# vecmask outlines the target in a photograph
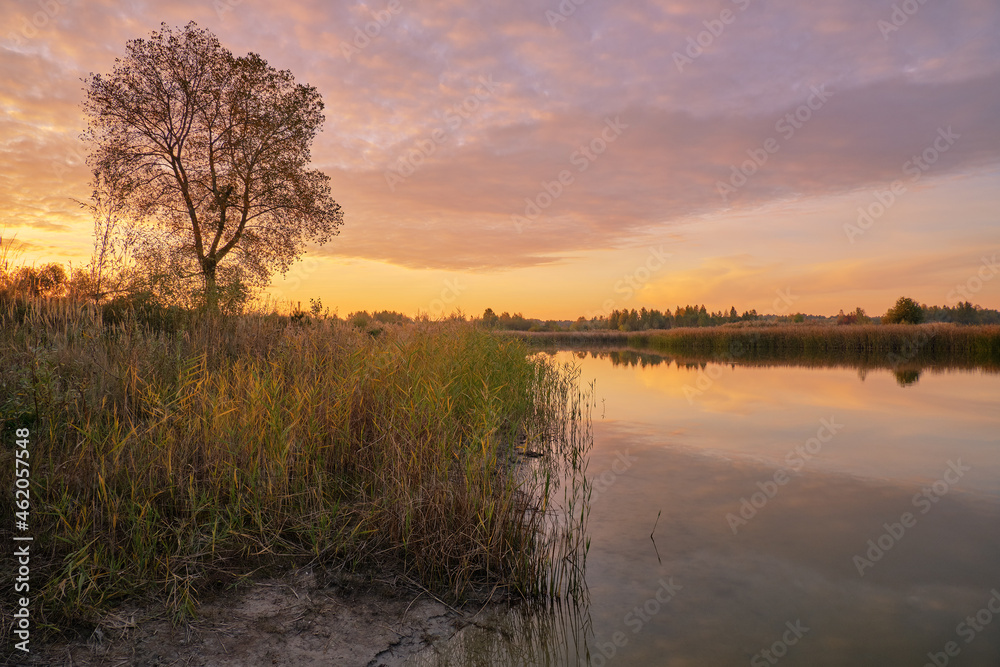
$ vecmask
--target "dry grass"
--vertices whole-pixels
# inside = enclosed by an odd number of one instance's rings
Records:
[[[157,595],[179,616],[195,613],[198,596],[207,587],[303,560],[394,572],[452,600],[484,592],[525,598],[556,597],[577,588],[584,554],[582,505],[573,506],[570,520],[553,520],[550,505],[564,464],[579,472],[588,443],[589,413],[572,370],[527,355],[523,342],[495,336],[460,323],[384,327],[370,333],[331,321],[294,322],[271,314],[196,321],[173,333],[154,332],[133,321],[108,326],[94,309],[62,299],[7,308],[0,338],[0,415],[5,444],[0,451],[0,481],[9,489],[13,480],[13,429],[31,429],[33,562],[32,587],[35,618],[53,629],[94,619],[133,595]],[[569,506],[586,496],[586,489],[572,474],[563,495]],[[14,508],[2,503],[0,540],[9,541]],[[517,454],[517,444],[546,456],[529,462]],[[7,575],[0,581],[6,606],[13,587]]]

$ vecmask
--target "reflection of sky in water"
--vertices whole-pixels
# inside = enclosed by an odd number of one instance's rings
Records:
[[[632,468],[616,478],[592,504],[589,531],[593,541],[587,564],[592,616],[597,642],[624,622],[629,610],[649,597],[660,577],[670,575],[685,589],[626,646],[624,664],[746,664],[757,652],[780,638],[785,622],[801,620],[811,630],[782,664],[920,665],[923,654],[952,639],[957,622],[985,605],[991,588],[1000,586],[1000,508],[993,498],[948,493],[924,515],[912,502],[920,486],[860,480],[847,475],[809,472],[790,479],[744,524],[735,522],[735,535],[726,515],[739,516],[742,498],[749,498],[773,477],[775,467],[662,447],[651,441],[637,445],[635,434],[598,424],[589,474],[597,477],[612,466],[614,451],[625,448],[637,459]],[[867,550],[867,541],[883,535],[883,523],[894,524],[909,510],[917,521],[861,578],[853,558]],[[967,654],[1000,655],[1000,615],[995,628],[967,648]],[[656,549],[648,534],[662,509],[655,531]]]
[[[971,373],[922,374],[918,382],[902,388],[890,371],[870,371],[863,382],[854,370],[724,367],[721,374],[689,403],[684,386],[695,386],[699,370],[671,366],[613,367],[609,359],[581,359],[583,382],[597,377],[593,450],[587,475],[595,482],[588,532],[592,540],[587,562],[589,606],[581,616],[550,619],[545,631],[551,651],[525,650],[485,659],[477,650],[460,651],[450,664],[771,665],[761,651],[775,645],[782,665],[923,665],[953,641],[960,654],[949,665],[1000,665],[1000,614],[974,634],[961,621],[985,608],[1000,580],[1000,376]],[[800,472],[781,485],[769,485],[788,452],[815,435],[823,417],[845,425]],[[973,467],[934,503],[914,501],[922,486],[943,476],[949,459]],[[682,586],[673,598],[649,616],[644,609],[665,581]],[[858,573],[858,560],[879,540],[890,547]],[[896,525],[907,511],[914,519],[898,539],[887,536],[885,524]],[[744,498],[761,504],[743,523],[736,521]],[[585,633],[589,659],[576,657],[580,642],[566,638]],[[532,634],[513,630],[525,619],[510,614],[511,638]],[[809,629],[798,639],[789,625]],[[774,496],[763,503],[761,485]],[[593,631],[580,633],[587,618]]]
[[[753,367],[710,364],[703,370],[670,364],[642,367],[613,366],[609,359],[581,358],[564,351],[556,358],[575,361],[583,367],[582,379],[596,379],[598,406],[594,421],[613,421],[671,446],[688,447],[780,464],[789,452],[815,435],[822,418],[833,418],[845,428],[808,463],[807,469],[843,472],[865,477],[932,480],[939,478],[949,461],[959,458],[974,469],[962,480],[961,489],[1000,495],[1000,375],[975,372],[923,372],[917,382],[902,388],[890,370],[868,370],[863,381],[856,370],[791,367]]]

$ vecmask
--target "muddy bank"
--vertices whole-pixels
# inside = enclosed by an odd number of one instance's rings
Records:
[[[458,610],[442,604],[425,593],[383,582],[355,584],[342,576],[325,582],[310,569],[301,569],[279,579],[264,580],[242,589],[203,600],[196,620],[176,627],[164,616],[145,609],[124,610],[108,618],[88,639],[57,644],[32,655],[30,660],[13,664],[46,665],[165,667],[169,665],[234,667],[250,665],[394,667],[446,640],[471,623],[478,609]]]

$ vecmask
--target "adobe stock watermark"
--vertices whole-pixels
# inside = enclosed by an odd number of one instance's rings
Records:
[[[774,314],[780,316],[787,315],[792,305],[799,300],[798,296],[792,294],[791,288],[785,288],[785,290],[776,290],[778,297],[772,301],[772,307],[774,310]]]
[[[577,10],[581,6],[587,2],[587,0],[561,0],[554,10],[550,9],[545,12],[544,16],[550,27],[554,27],[560,23],[567,21]]]
[[[790,647],[795,646],[811,629],[803,625],[801,620],[797,619],[794,623],[790,621],[785,623],[785,630],[779,639],[773,642],[769,647],[762,649],[751,658],[750,663],[752,667],[764,667],[777,664],[779,660],[787,655]]]
[[[243,4],[244,0],[213,0],[213,6],[219,19],[224,21],[226,19],[226,15],[231,12],[237,7]]]
[[[276,299],[283,298],[286,294],[286,289],[293,291],[298,289],[302,285],[302,281],[308,278],[316,272],[320,267],[320,263],[313,255],[305,254],[302,260],[298,262],[282,277],[291,283],[283,288],[279,287],[269,290],[272,296]]]
[[[858,215],[856,224],[844,223],[843,229],[850,243],[855,243],[857,237],[866,233],[878,219],[882,217],[907,191],[903,179],[896,179],[884,190],[877,189],[873,192],[874,200],[867,207],[858,207]],[[937,137],[918,155],[914,155],[901,166],[902,173],[910,177],[910,182],[917,182],[957,141],[961,135],[955,133],[950,125],[946,128],[937,128]]]
[[[742,497],[736,513],[727,513],[725,519],[735,536],[739,529],[747,525],[778,493],[781,487],[785,486],[794,475],[802,471],[806,464],[821,453],[824,444],[829,443],[845,426],[836,422],[835,417],[831,416],[829,420],[822,418],[815,436],[796,446],[785,455],[783,467],[778,468],[769,479],[755,483],[759,490],[747,497]]]
[[[778,138],[768,137],[761,146],[745,150],[748,158],[739,165],[730,165],[731,172],[727,181],[717,180],[716,189],[724,202],[741,188],[767,163],[771,156],[779,152],[782,145]],[[785,142],[792,139],[798,130],[802,129],[829,100],[834,94],[826,89],[826,85],[810,86],[810,93],[805,102],[775,121],[774,128]]]
[[[629,300],[649,282],[655,274],[663,269],[666,265],[666,260],[674,255],[664,251],[662,245],[656,248],[650,247],[648,255],[645,261],[615,283],[614,288],[615,293],[621,295],[624,300]],[[586,314],[587,319],[592,319],[596,317],[607,317],[618,305],[618,301],[614,299],[608,299],[603,302],[600,311],[591,311]]]
[[[8,31],[7,38],[17,47],[22,46],[35,37],[43,30],[52,24],[71,0],[36,0],[35,4],[39,9],[28,16],[22,16],[19,25],[15,24],[15,30]]]
[[[86,154],[82,151],[79,145],[74,144],[64,156],[61,160],[53,160],[51,164],[51,172],[55,178],[61,181],[65,178],[66,174],[73,169],[86,165],[87,158]]]
[[[1000,615],[1000,591],[996,588],[989,590],[990,596],[984,606],[973,615],[968,616],[956,625],[955,633],[968,645],[993,622],[996,615]],[[961,652],[962,646],[956,641],[947,641],[941,652],[927,652],[928,662],[924,663],[924,667],[945,667],[950,664],[952,658],[957,657]]]
[[[430,303],[429,312],[432,319],[439,319],[445,315],[446,309],[449,305],[453,304],[461,294],[465,291],[465,287],[461,284],[459,278],[453,279],[445,279],[438,298],[433,299]]]
[[[371,44],[403,9],[400,0],[389,0],[384,10],[371,12],[372,20],[367,22],[362,26],[355,26],[353,38],[350,42],[343,40],[340,44],[340,50],[345,59],[349,64],[355,55],[359,54]]]
[[[615,484],[620,476],[630,469],[639,459],[628,452],[627,448],[624,453],[619,450],[615,452],[616,456],[609,469],[604,471],[601,475],[594,477],[591,483],[591,488],[590,503],[592,503]]]
[[[743,357],[749,351],[749,346],[741,341],[735,341],[727,352],[714,355],[710,365],[706,365],[698,370],[694,384],[686,383],[682,390],[690,405],[694,405],[697,398],[709,390],[722,375],[724,366],[734,363]],[[759,340],[760,336],[759,332],[753,332],[751,339],[755,345]]]
[[[446,142],[451,133],[458,131],[496,92],[500,85],[489,76],[479,76],[479,86],[459,103],[450,106],[441,114],[444,125],[433,130],[428,137],[416,141],[413,146],[398,157],[393,165],[384,172],[384,177],[390,191],[394,192],[397,186],[418,171],[427,160],[437,152],[438,146]]]
[[[905,535],[908,530],[916,526],[919,517],[913,513],[908,511],[902,513],[897,521],[892,523],[883,523],[884,532],[877,537],[867,541],[867,550],[862,554],[855,555],[852,560],[860,576],[864,578],[866,570],[871,568],[885,556]],[[960,458],[955,461],[949,460],[941,477],[930,485],[922,488],[920,492],[914,495],[911,502],[921,515],[927,514],[972,468],[962,463]]]
[[[675,583],[673,576],[658,580],[659,586],[655,592],[640,605],[636,605],[623,618],[623,624],[631,630],[632,635],[638,635],[643,629],[684,587],[680,584]],[[612,633],[609,641],[597,643],[590,663],[591,667],[604,667],[629,643],[630,637],[624,630],[617,630]]]
[[[692,36],[687,37],[687,45],[683,51],[674,51],[673,60],[679,72],[683,73],[684,67],[691,64],[703,54],[726,30],[727,26],[732,25],[738,15],[732,10],[728,8],[721,10],[718,17],[701,21],[705,29]],[[738,8],[741,13],[751,5],[752,0],[731,0]]]
[[[903,2],[892,5],[892,11],[887,19],[880,19],[876,22],[876,26],[881,33],[885,41],[888,41],[889,35],[897,31],[905,25],[912,17],[916,15],[927,0],[903,0]]]
[[[954,303],[959,302],[963,298],[968,302],[983,289],[984,284],[992,280],[1000,271],[1000,264],[997,260],[997,256],[994,252],[992,258],[982,257],[982,264],[974,275],[970,276],[964,284],[956,285],[954,289],[949,292],[946,297],[949,303]]]
[[[571,169],[562,169],[552,181],[540,181],[541,189],[533,198],[526,197],[523,215],[513,214],[510,217],[517,233],[521,233],[525,227],[531,224],[563,194],[575,181],[575,177]],[[620,116],[616,116],[613,120],[609,117],[605,117],[605,123],[601,131],[588,142],[579,146],[569,157],[570,164],[580,173],[586,172],[590,167],[623,133],[630,126],[620,121]]]

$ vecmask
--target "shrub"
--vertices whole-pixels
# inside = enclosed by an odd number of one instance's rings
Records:
[[[922,307],[912,299],[908,297],[900,297],[894,306],[888,310],[886,314],[882,317],[882,323],[891,324],[897,323],[918,324],[923,321],[924,315]]]

